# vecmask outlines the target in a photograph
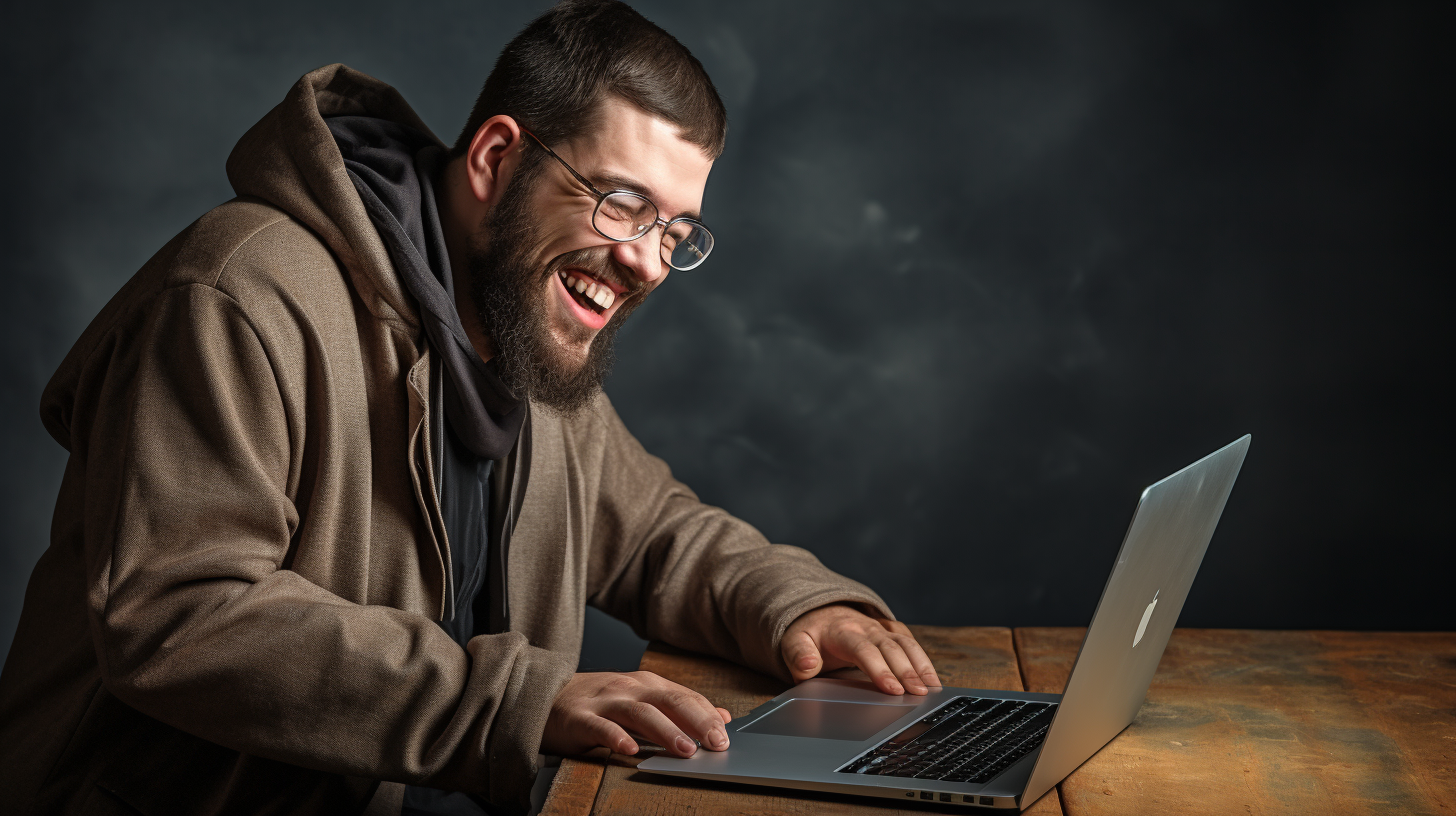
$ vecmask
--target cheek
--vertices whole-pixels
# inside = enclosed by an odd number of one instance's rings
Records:
[[[556,223],[541,232],[534,259],[535,263],[542,269],[563,256],[582,250],[610,243],[588,227],[584,230],[567,223]]]
[[[590,225],[595,202],[585,202],[580,197],[554,195],[544,191],[532,203],[532,209],[540,242],[540,247],[546,261],[564,253],[594,245],[603,240]]]

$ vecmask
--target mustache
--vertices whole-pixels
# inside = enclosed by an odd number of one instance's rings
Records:
[[[547,275],[554,275],[564,268],[572,267],[581,269],[599,280],[621,287],[623,290],[618,299],[633,298],[648,288],[647,284],[639,280],[626,268],[612,258],[610,247],[591,247],[565,253],[558,256],[549,263],[546,270]]]

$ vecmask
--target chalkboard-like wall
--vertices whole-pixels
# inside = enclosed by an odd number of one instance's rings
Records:
[[[631,430],[703,496],[880,590],[904,619],[937,624],[1082,625],[1090,614],[1141,487],[1246,432],[1254,446],[1181,621],[1197,627],[1456,629],[1448,585],[1453,541],[1451,291],[1452,24],[1449,4],[1145,4],[1139,9],[1072,3],[675,2],[638,4],[703,59],[731,111],[730,143],[710,180],[704,213],[720,243],[708,266],[673,276],[625,328],[609,392]],[[452,140],[500,47],[541,3],[263,3],[223,8],[187,3],[31,5],[13,10],[3,37],[7,166],[3,229],[3,528],[0,566],[0,647],[9,644],[29,570],[45,545],[64,453],[44,432],[35,413],[42,385],[90,318],[145,258],[206,209],[230,197],[222,163],[235,140],[308,69],[340,60],[396,85],[442,138]]]

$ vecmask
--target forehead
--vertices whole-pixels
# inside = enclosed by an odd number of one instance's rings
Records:
[[[647,194],[659,208],[663,217],[669,219],[683,213],[699,212],[712,162],[699,147],[681,138],[677,126],[617,97],[608,97],[601,103],[595,128],[563,146],[570,153],[569,160],[576,169],[603,189],[623,187]]]

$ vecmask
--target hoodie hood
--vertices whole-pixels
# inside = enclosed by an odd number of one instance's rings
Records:
[[[237,195],[257,197],[287,212],[321,237],[348,271],[354,287],[367,309],[382,320],[404,323],[415,329],[419,324],[418,311],[394,269],[388,251],[361,200],[325,118],[337,116],[370,116],[404,125],[440,147],[444,147],[393,87],[339,63],[309,72],[296,83],[283,100],[242,136],[227,160],[227,176]]]
[[[453,282],[433,190],[449,153],[393,88],[345,66],[333,64],[302,77],[282,103],[245,134],[228,160],[228,175],[239,195],[257,196],[290,213],[320,235],[342,261],[370,311],[383,320],[397,319],[423,328],[431,346],[444,364],[444,411],[460,441],[475,455],[488,460],[504,459],[516,442],[526,411],[524,402],[516,398],[498,377],[496,362],[484,362],[473,348],[456,311]]]

